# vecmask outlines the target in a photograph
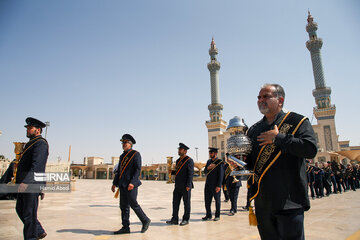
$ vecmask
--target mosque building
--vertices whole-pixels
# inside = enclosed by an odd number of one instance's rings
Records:
[[[309,39],[305,44],[310,53],[315,84],[315,88],[313,91],[316,105],[313,109],[313,114],[317,120],[317,124],[312,126],[315,132],[318,149],[318,153],[314,160],[316,162],[326,162],[331,160],[340,161],[345,165],[350,160],[345,157],[352,156],[348,154],[360,151],[360,146],[349,146],[349,141],[339,141],[338,136],[336,131],[335,118],[336,109],[335,105],[331,104],[331,88],[326,85],[320,51],[323,43],[322,39],[317,37],[317,32],[318,26],[309,11],[308,14],[306,29],[309,35]],[[211,92],[211,103],[208,107],[210,118],[205,124],[208,130],[208,146],[219,148],[219,157],[223,159],[225,158],[227,139],[231,136],[228,130],[227,122],[222,119],[222,114],[223,106],[220,102],[219,87],[219,71],[221,66],[216,57],[218,53],[214,39],[212,39],[209,51],[210,61],[207,66],[210,72]],[[240,123],[241,121],[238,117],[234,117],[229,123]],[[360,156],[356,160],[360,161]]]

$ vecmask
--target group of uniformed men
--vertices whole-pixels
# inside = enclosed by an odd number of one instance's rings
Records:
[[[311,194],[312,199],[321,198],[325,196],[327,197],[331,194],[336,194],[344,192],[351,190],[355,191],[360,188],[360,169],[359,164],[347,164],[346,167],[341,163],[334,161],[323,163],[314,162],[316,164],[310,164],[310,160],[306,160],[307,164],[307,171],[308,183]],[[326,191],[324,194],[324,190]]]
[[[308,196],[308,183],[305,165],[305,159],[315,158],[317,151],[315,135],[309,120],[305,117],[293,112],[286,112],[282,110],[285,98],[284,88],[277,84],[265,84],[260,90],[257,103],[260,112],[265,116],[250,128],[247,133],[252,145],[251,153],[247,155],[245,160],[249,169],[254,170],[254,174],[248,180],[248,206],[254,199],[257,222],[257,226],[261,239],[304,239],[304,211],[310,210],[310,202]],[[44,172],[48,154],[48,144],[41,136],[42,129],[46,125],[35,118],[27,118],[27,136],[31,139],[26,145],[17,170],[16,183],[19,184],[16,210],[24,225],[24,239],[40,239],[47,235],[37,219],[37,209],[40,193],[26,193],[27,186],[34,181],[33,174],[37,172]],[[139,152],[132,149],[135,140],[130,134],[124,134],[121,139],[124,152],[120,155],[119,166],[116,171],[111,189],[114,193],[117,187],[120,194],[120,205],[122,221],[122,228],[113,234],[121,234],[130,233],[129,211],[131,207],[142,222],[142,233],[146,232],[151,221],[144,212],[137,201],[138,188],[141,184],[139,177],[141,169],[141,157]],[[236,213],[236,201],[240,182],[229,177],[229,170],[217,156],[217,149],[211,147],[209,151],[210,158],[205,166],[206,180],[204,194],[206,214],[202,219],[206,221],[212,219],[211,202],[213,197],[215,201],[215,221],[220,219],[220,191],[225,173],[228,189],[231,201],[231,214]],[[178,151],[180,157],[176,162],[176,167],[173,173],[175,177],[175,187],[173,193],[173,210],[172,217],[166,224],[178,224],[179,219],[178,214],[181,197],[184,201],[185,209],[180,225],[184,226],[189,223],[191,203],[190,202],[194,163],[192,159],[186,155],[188,148],[185,144],[180,143]],[[352,187],[358,185],[358,181],[352,177],[355,171],[348,168],[346,178],[342,180]],[[314,173],[319,171],[314,168]]]

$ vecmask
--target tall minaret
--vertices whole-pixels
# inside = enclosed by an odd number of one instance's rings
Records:
[[[336,133],[335,122],[335,117],[336,109],[335,105],[331,105],[331,88],[326,86],[320,51],[323,43],[322,39],[317,37],[317,32],[318,26],[309,11],[308,14],[306,29],[309,35],[309,39],[306,43],[306,46],[310,52],[312,64],[315,83],[315,88],[313,91],[313,95],[315,99],[316,107],[313,108],[313,112],[318,122],[318,130],[314,129],[317,134],[319,148],[322,145],[326,148],[321,150],[325,151],[336,151],[339,149],[338,142],[338,138]]]
[[[220,63],[217,61],[216,56],[218,54],[218,50],[215,43],[213,37],[212,39],[210,49],[209,48],[210,61],[207,66],[210,72],[211,92],[211,103],[208,107],[209,112],[210,116],[210,120],[205,123],[208,129],[209,146],[214,147],[219,147],[219,135],[226,131],[227,124],[222,118],[222,114],[223,106],[220,102],[219,85],[219,75]]]

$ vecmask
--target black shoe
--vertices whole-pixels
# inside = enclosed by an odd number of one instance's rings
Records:
[[[220,219],[220,217],[216,217],[212,220],[215,221],[219,221]]]
[[[315,197],[312,197],[312,200],[315,200]]]
[[[189,221],[187,220],[183,220],[180,224],[180,226],[183,226],[189,224]]]
[[[210,221],[212,217],[211,217],[206,216],[202,218],[202,221]]]
[[[228,202],[229,200],[230,199],[225,199],[224,202]]]
[[[47,233],[45,232],[43,233],[35,239],[37,239],[37,240],[45,238],[47,235]]]
[[[121,234],[125,234],[130,233],[130,229],[128,228],[123,228],[125,227],[121,228],[120,230],[113,232],[114,235]]]
[[[144,221],[141,231],[141,233],[145,233],[149,227],[149,226],[151,222],[151,221],[149,218],[145,223]]]
[[[249,211],[249,207],[248,206],[245,206],[241,208],[245,210],[248,211]]]
[[[165,224],[172,225],[178,225],[178,222],[174,220],[169,220],[165,222],[167,223]]]

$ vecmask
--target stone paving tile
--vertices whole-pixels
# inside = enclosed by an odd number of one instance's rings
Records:
[[[110,190],[111,180],[76,180],[76,190],[70,193],[47,193],[44,200],[40,202],[38,214],[40,221],[48,234],[47,239],[95,239],[154,240],[173,240],[226,239],[233,240],[260,239],[256,228],[248,225],[248,212],[239,209],[246,204],[246,187],[241,187],[238,204],[239,210],[235,216],[227,216],[230,206],[230,202],[222,202],[221,220],[217,222],[210,221],[204,222],[200,220],[205,214],[205,209],[203,199],[204,182],[194,182],[195,187],[192,192],[192,206],[190,224],[185,226],[169,226],[164,222],[171,218],[172,208],[172,193],[174,185],[158,181],[143,181],[143,185],[139,189],[138,201],[144,211],[152,220],[149,230],[145,234],[140,233],[142,225],[132,210],[130,212],[131,234],[123,235],[112,235],[112,232],[121,228],[121,218],[118,200],[113,198],[113,194]],[[360,191],[345,193],[331,196],[327,198],[311,200],[311,210],[305,213],[305,231],[306,239],[334,240],[345,239],[351,235],[356,238],[360,233]],[[15,201],[0,201],[0,239],[21,239],[23,226],[15,211]],[[179,217],[183,215],[183,206],[181,202]],[[215,208],[213,203],[212,210]]]

